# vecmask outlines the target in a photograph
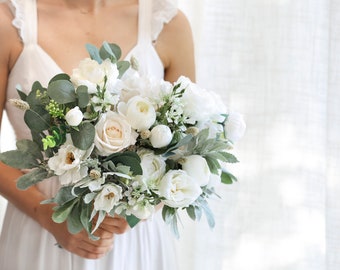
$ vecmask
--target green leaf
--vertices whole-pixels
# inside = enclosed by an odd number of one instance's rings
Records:
[[[21,100],[26,101],[27,97],[27,94],[25,93],[21,90],[21,86],[18,85],[16,89],[19,96]]]
[[[80,219],[81,211],[81,204],[77,203],[72,209],[71,213],[68,215],[67,219],[67,223],[68,231],[73,234],[77,234],[78,233],[83,229],[83,225]]]
[[[31,169],[37,167],[39,164],[36,158],[36,157],[29,153],[24,152],[19,150],[11,150],[1,153],[0,154],[0,161],[9,166],[19,169]]]
[[[54,198],[54,202],[58,204],[58,205],[62,205],[71,201],[75,199],[77,197],[72,194],[72,192],[73,186],[62,186],[58,191]]]
[[[204,156],[204,157],[206,160],[209,167],[211,173],[216,174],[218,174],[218,171],[221,167],[220,163],[214,158],[212,158],[208,156]]]
[[[226,171],[222,171],[221,176],[221,182],[225,184],[231,184],[236,181],[237,181],[237,178],[232,174]]]
[[[70,76],[68,74],[64,73],[62,73],[55,75],[49,82],[49,84],[55,81],[64,80],[70,81],[68,80],[70,80]]]
[[[91,58],[91,59],[97,61],[100,65],[102,62],[102,58],[100,56],[99,51],[97,47],[91,44],[86,44],[85,46]]]
[[[73,102],[77,101],[76,100],[75,88],[71,82],[67,80],[59,80],[51,82],[48,86],[47,91],[47,92],[50,98],[54,100],[58,103],[61,104],[65,104]]]
[[[186,210],[188,215],[191,219],[195,221],[196,219],[195,207],[193,205],[189,205],[191,206],[186,207]]]
[[[37,183],[42,181],[48,177],[49,176],[47,171],[46,170],[41,168],[37,168],[21,176],[17,181],[17,188],[21,190],[25,190],[31,186],[35,185]]]
[[[52,220],[57,223],[61,223],[65,221],[68,217],[72,210],[74,206],[77,202],[77,199],[75,199],[63,205],[55,207],[54,209],[54,213],[52,215]]]
[[[86,150],[90,148],[92,145],[94,141],[95,133],[95,128],[92,123],[87,122],[83,122],[85,123],[82,123],[78,126],[79,130],[71,129],[71,136],[74,146],[82,150]]]
[[[17,141],[16,145],[19,151],[20,151],[31,154],[33,156],[37,159],[41,160],[41,161],[43,160],[43,156],[41,151],[39,145],[33,141],[24,139],[22,140]]]
[[[219,152],[224,158],[223,162],[224,161],[230,163],[235,163],[239,162],[237,158],[232,154],[227,152]]]
[[[165,157],[171,156],[173,153],[171,152],[177,149],[182,146],[187,145],[193,138],[193,136],[192,135],[188,135],[186,136],[173,146],[169,147],[163,155]]]
[[[80,108],[84,108],[89,104],[90,98],[89,93],[88,95],[88,90],[87,86],[82,85],[78,87],[76,91],[78,98],[78,105]]]
[[[83,200],[82,204],[80,218],[80,220],[82,224],[86,231],[90,234],[92,229],[92,222],[90,222],[90,220],[92,209],[92,204],[86,204]]]
[[[140,219],[133,215],[128,215],[127,217],[126,215],[126,220],[128,223],[130,227],[131,228],[132,228],[140,222]]]
[[[112,63],[116,63],[117,62],[119,58],[117,58],[115,54],[111,48],[111,46],[106,42],[105,41],[99,50],[100,57],[104,60],[106,59],[110,59]]]
[[[130,67],[130,63],[127,61],[120,61],[118,62],[117,63],[117,67],[119,71],[119,77],[120,79],[129,68]]]
[[[112,154],[104,159],[104,162],[109,160],[113,162],[115,164],[121,164],[130,167],[130,169],[134,174],[135,175],[142,175],[143,173],[141,166],[141,162],[140,158],[137,153],[130,151],[125,151],[127,152],[120,153],[116,153]]]
[[[35,107],[33,111],[33,109],[26,110],[24,116],[24,120],[26,124],[30,129],[35,131],[36,132],[41,132],[48,129],[49,127],[50,116],[46,110],[41,107]]]

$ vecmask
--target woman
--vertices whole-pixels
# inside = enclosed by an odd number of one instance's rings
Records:
[[[0,5],[0,113],[5,107],[18,139],[29,138],[29,132],[24,123],[19,111],[8,104],[8,99],[16,97],[15,85],[20,84],[26,92],[35,80],[39,80],[44,86],[54,74],[64,72],[70,74],[80,61],[88,56],[84,46],[88,42],[99,47],[104,40],[118,44],[122,49],[123,58],[129,59],[132,55],[139,59],[140,69],[143,73],[170,81],[174,81],[182,74],[194,80],[194,61],[191,31],[185,16],[178,11],[171,0],[19,0],[8,1]],[[27,269],[72,269],[157,270],[176,270],[174,251],[166,235],[166,229],[158,213],[150,220],[142,222],[133,229],[129,229],[124,219],[117,217],[113,218],[107,217],[96,233],[102,239],[98,241],[91,241],[84,231],[74,236],[67,232],[66,224],[56,224],[51,220],[52,206],[39,204],[43,200],[54,195],[58,186],[56,181],[46,181],[26,191],[20,191],[16,188],[15,181],[23,172],[0,164],[0,193],[9,201],[0,241],[0,269],[18,270]],[[63,248],[58,248],[56,242]]]

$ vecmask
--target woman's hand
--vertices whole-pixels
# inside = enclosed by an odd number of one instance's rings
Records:
[[[100,258],[104,256],[112,249],[114,241],[114,234],[121,234],[127,231],[129,227],[128,224],[124,218],[118,216],[114,217],[107,216],[100,225],[98,229],[93,234],[101,239],[97,240],[91,240],[88,235],[86,231],[84,230],[77,234],[73,234],[69,233],[67,227],[66,222],[59,224],[53,222],[50,215],[46,214],[41,218],[45,221],[41,223],[55,238],[57,243],[63,248],[70,252],[75,254],[81,257],[89,259],[96,259]],[[94,224],[96,221],[94,219]]]

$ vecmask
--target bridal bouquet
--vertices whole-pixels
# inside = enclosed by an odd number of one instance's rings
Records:
[[[119,215],[125,217],[131,227],[137,224],[140,220],[149,218],[154,212],[157,205],[163,204],[162,216],[165,222],[170,225],[178,237],[178,210],[185,210],[193,220],[199,220],[204,212],[210,226],[214,226],[213,214],[208,206],[208,198],[215,194],[214,187],[217,182],[228,184],[237,179],[225,169],[225,164],[237,162],[236,157],[229,151],[244,132],[245,125],[239,113],[228,113],[218,96],[201,88],[186,77],[181,77],[173,84],[164,81],[142,76],[138,73],[138,62],[133,58],[129,61],[120,61],[121,52],[119,47],[114,44],[104,43],[99,49],[91,45],[86,45],[91,58],[83,59],[71,75],[59,74],[52,78],[45,88],[38,81],[33,84],[31,91],[27,94],[18,89],[20,99],[10,100],[14,105],[25,110],[24,119],[32,134],[32,138],[18,141],[17,149],[0,154],[0,160],[6,164],[27,172],[17,180],[18,189],[25,189],[41,181],[46,181],[53,176],[58,176],[60,187],[55,197],[43,202],[56,204],[52,218],[57,223],[67,221],[69,231],[74,234],[85,228],[91,238],[106,215]]]

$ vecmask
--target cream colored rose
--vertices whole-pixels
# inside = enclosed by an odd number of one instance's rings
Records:
[[[126,148],[131,145],[135,144],[138,134],[134,131],[132,129],[130,125],[123,116],[111,111],[103,114],[103,115],[95,127],[96,131],[95,137],[94,141],[96,146],[99,151],[100,155],[106,156],[120,151]]]

